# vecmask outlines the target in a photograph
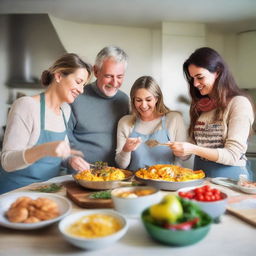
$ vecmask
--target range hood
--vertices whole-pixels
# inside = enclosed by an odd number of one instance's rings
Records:
[[[9,65],[6,86],[14,88],[37,88],[41,87],[40,82],[41,72],[46,69],[59,57],[66,52],[47,14],[10,14],[8,17],[8,55]]]

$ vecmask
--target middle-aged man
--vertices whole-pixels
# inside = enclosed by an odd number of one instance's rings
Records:
[[[92,163],[98,161],[102,161],[106,162],[111,166],[115,166],[115,157],[116,141],[117,123],[121,117],[129,113],[129,98],[125,93],[119,90],[123,82],[127,65],[128,56],[123,50],[115,46],[109,46],[102,49],[97,55],[94,67],[94,74],[97,79],[92,83],[85,86],[84,93],[77,98],[75,102],[71,106],[72,111],[68,124],[68,133],[71,146],[72,147],[83,152],[84,158],[76,156],[69,159],[69,164],[79,171],[89,168],[88,163]]]

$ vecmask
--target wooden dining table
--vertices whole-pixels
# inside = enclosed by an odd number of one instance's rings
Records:
[[[179,247],[164,245],[153,240],[145,230],[140,218],[127,218],[129,227],[127,232],[124,237],[111,246],[98,250],[90,251],[77,248],[67,242],[62,236],[58,229],[58,222],[43,228],[32,230],[16,230],[0,226],[0,256],[23,255],[77,255],[100,256],[105,255],[109,256],[113,255],[120,256],[174,256],[217,256],[256,256],[256,228],[252,225],[232,214],[226,212],[220,219],[220,223],[213,223],[207,236],[197,243],[189,246]],[[236,191],[229,188],[214,184],[210,185],[219,189],[228,194],[229,197],[244,195],[242,192]],[[66,175],[49,180],[41,184],[60,183],[73,179],[71,175]],[[0,200],[5,196],[11,193],[23,191],[28,191],[35,184],[6,193],[0,196]],[[71,201],[72,205],[72,212],[86,210],[86,208],[82,208]],[[66,197],[66,189],[64,186],[57,194]],[[178,192],[160,191],[164,195],[167,193],[176,193]]]

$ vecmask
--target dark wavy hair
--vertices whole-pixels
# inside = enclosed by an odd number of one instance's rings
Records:
[[[207,47],[201,47],[203,48],[196,49],[184,63],[183,66],[183,72],[189,86],[189,90],[191,98],[190,115],[190,119],[189,134],[193,139],[193,130],[196,122],[200,115],[196,108],[196,105],[199,100],[204,97],[209,97],[201,95],[198,89],[194,85],[194,79],[190,75],[188,69],[190,65],[194,65],[206,69],[212,73],[217,72],[218,76],[214,83],[213,90],[213,94],[216,95],[217,109],[216,108],[215,120],[222,120],[224,110],[228,104],[231,99],[235,96],[240,95],[246,95],[239,88],[237,84],[228,67],[221,56],[214,49]]]

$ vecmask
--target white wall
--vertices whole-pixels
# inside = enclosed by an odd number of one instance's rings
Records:
[[[240,72],[237,66],[238,62],[238,48],[237,41],[238,39],[236,34],[232,33],[224,33],[207,28],[206,33],[206,46],[214,48],[216,50],[221,54],[228,66],[236,80],[239,85],[239,78]]]
[[[242,88],[256,88],[256,73],[255,75],[256,69],[256,31],[249,31],[238,34],[238,61],[239,79],[239,83]]]
[[[7,78],[8,74],[7,73],[8,62],[8,58],[6,49],[8,44],[7,39],[7,16],[5,15],[0,15],[0,32],[1,36],[0,43],[0,111],[0,139],[1,139],[3,132],[2,125],[3,127],[6,123],[7,112],[9,105],[8,106],[9,97],[9,91],[7,87],[5,85]]]
[[[177,110],[183,113],[184,118],[187,126],[189,122],[189,106],[182,103],[178,100],[179,96],[183,96],[188,97],[188,87],[183,75],[182,67],[184,62],[195,49],[201,47],[205,45],[205,26],[202,24],[180,23],[167,23],[163,23],[162,40],[162,77],[163,81],[162,86],[162,90],[165,97],[165,101],[168,106],[173,110]]]
[[[116,45],[124,49],[129,57],[128,67],[125,81],[122,88],[126,93],[130,93],[130,88],[133,83],[139,76],[146,75],[152,75],[153,64],[152,59],[152,36],[153,38],[152,30],[143,28],[136,28],[116,26],[97,25],[77,23],[63,20],[50,16],[52,22],[64,46],[68,52],[75,52],[77,53],[93,64],[97,53],[104,47],[108,45]]]

